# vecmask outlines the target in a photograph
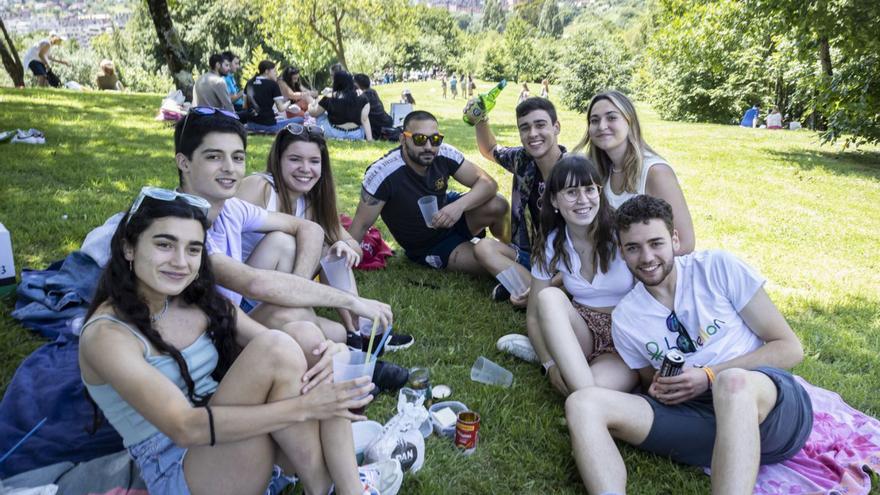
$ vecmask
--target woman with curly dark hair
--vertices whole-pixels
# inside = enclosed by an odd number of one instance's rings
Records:
[[[348,411],[369,403],[370,397],[361,398],[373,387],[365,376],[349,382],[332,383],[330,362],[334,353],[346,352],[343,345],[325,342],[315,351],[322,359],[308,371],[302,350],[288,334],[266,329],[244,315],[217,292],[204,245],[210,204],[200,197],[157,188],[144,188],[120,223],[111,243],[111,258],[103,274],[81,335],[79,362],[84,383],[91,397],[120,435],[141,472],[150,494],[260,494],[283,472],[296,473],[308,493],[327,493],[335,483],[336,493],[380,493],[394,493],[402,476],[397,461],[358,470],[354,455],[350,421],[362,418]]]
[[[611,312],[616,305],[634,286],[634,280],[619,251],[614,233],[614,212],[601,192],[601,175],[593,162],[583,155],[571,154],[565,156],[554,165],[541,200],[540,230],[535,234],[532,255],[532,278],[528,306],[528,312],[536,311],[540,335],[530,335],[539,356],[550,354],[551,358],[542,365],[552,384],[565,395],[588,386],[598,386],[619,390],[630,390],[636,383],[637,376],[623,361],[614,349],[611,334]],[[551,286],[551,280],[558,272],[561,276],[563,284],[571,299],[561,289]]]

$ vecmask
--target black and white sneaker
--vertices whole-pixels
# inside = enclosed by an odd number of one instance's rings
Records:
[[[385,346],[385,349],[390,352],[394,352],[400,350],[406,349],[410,347],[414,344],[414,339],[411,335],[403,334],[392,333]]]
[[[376,362],[373,377],[373,382],[380,392],[392,392],[396,391],[405,385],[409,378],[409,370],[395,364],[379,360]]]
[[[361,350],[366,351],[362,337],[359,333],[347,333],[347,339],[346,344],[351,351],[356,351]]]
[[[491,296],[492,300],[498,302],[504,302],[509,300],[511,295],[509,291],[501,284],[499,283],[492,289]]]

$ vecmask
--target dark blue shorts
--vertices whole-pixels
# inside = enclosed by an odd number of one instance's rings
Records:
[[[521,248],[515,244],[511,244],[511,247],[515,250],[516,254],[516,262],[522,266],[529,271],[531,270],[531,265],[530,252]]]
[[[666,405],[647,395],[643,395],[653,409],[654,420],[647,438],[638,448],[671,458],[681,463],[699,466],[710,466],[716,431],[716,423],[712,393],[708,390],[699,396],[679,405]],[[813,417],[811,401],[806,391],[787,371],[769,367],[761,367],[754,370],[766,374],[777,387],[777,399],[774,407],[759,426],[761,445],[761,464],[778,463],[790,458],[802,449],[812,429]]]
[[[28,67],[32,72],[34,76],[47,76],[47,70],[44,64],[37,60],[33,60],[29,63]]]
[[[474,237],[485,237],[485,229],[475,235],[471,233],[466,220],[466,215],[463,214],[459,220],[453,227],[447,230],[445,236],[433,246],[426,249],[405,251],[406,256],[412,261],[422,265],[438,269],[443,269],[448,265],[448,261],[451,254],[461,243],[469,242]],[[459,199],[462,195],[458,192],[450,191],[447,194],[447,205]]]

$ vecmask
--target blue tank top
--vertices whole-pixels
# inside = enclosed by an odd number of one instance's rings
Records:
[[[126,448],[136,444],[150,437],[159,431],[121,397],[110,384],[92,385],[88,383],[81,377],[86,388],[109,422],[120,435]],[[210,338],[204,332],[192,344],[180,350],[195,384],[196,395],[212,394],[219,384],[210,376],[217,366],[219,356]],[[127,329],[139,339],[144,346],[144,358],[178,387],[186,397],[186,386],[177,364],[169,355],[150,355],[148,340],[134,327],[110,315],[98,315],[89,320],[82,328],[82,333],[92,324],[100,320],[108,320],[119,324]]]

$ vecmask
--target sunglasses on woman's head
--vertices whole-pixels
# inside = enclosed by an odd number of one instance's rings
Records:
[[[423,146],[430,140],[432,146],[439,147],[442,143],[444,138],[444,134],[437,133],[430,135],[423,134],[419,133],[414,133],[407,131],[403,131],[402,134],[406,136],[411,138],[414,144],[418,146]]]
[[[676,345],[678,349],[685,353],[692,353],[696,352],[696,346],[683,325],[678,319],[674,309],[666,319],[666,324],[668,331],[679,334],[676,340]]]
[[[156,200],[170,202],[178,198],[182,199],[191,206],[202,212],[203,215],[207,216],[211,206],[207,200],[199,196],[156,187],[144,186],[136,198],[129,211],[126,225],[129,223],[132,217],[140,208],[145,198],[148,197]]]
[[[324,130],[320,126],[312,125],[304,125],[296,123],[289,123],[285,128],[289,133],[295,136],[299,136],[305,133],[311,138],[320,137],[324,137]]]

